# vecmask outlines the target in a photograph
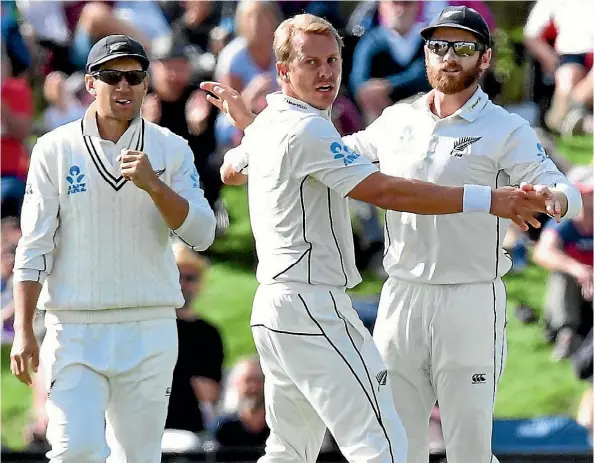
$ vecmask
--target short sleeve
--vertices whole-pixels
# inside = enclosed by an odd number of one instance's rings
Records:
[[[347,146],[342,140],[340,135],[331,122],[319,116],[312,116],[301,120],[297,123],[292,134],[289,139],[289,148],[288,153],[293,171],[297,178],[312,177],[343,196],[347,196],[354,187],[370,175],[379,171],[369,160]]]

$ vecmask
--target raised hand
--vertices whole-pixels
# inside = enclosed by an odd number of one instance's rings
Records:
[[[154,185],[159,180],[156,174],[153,170],[147,155],[143,152],[131,150],[123,150],[121,154],[117,156],[116,161],[121,163],[120,164],[122,176],[128,180],[133,182],[137,187],[149,192]]]
[[[229,117],[233,125],[242,131],[251,124],[255,116],[246,106],[239,92],[229,86],[217,82],[209,81],[200,83],[200,88],[210,93],[206,98],[209,102],[218,108]]]

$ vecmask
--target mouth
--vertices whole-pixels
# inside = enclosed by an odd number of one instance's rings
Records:
[[[324,84],[316,87],[316,91],[321,93],[325,93],[332,92],[334,89],[334,85],[330,84]]]
[[[123,107],[127,107],[131,105],[132,101],[129,99],[115,99],[115,102],[118,106]]]
[[[460,69],[443,69],[442,72],[446,74],[456,74],[460,72]]]

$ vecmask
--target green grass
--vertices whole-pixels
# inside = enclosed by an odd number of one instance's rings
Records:
[[[514,316],[513,309],[518,302],[526,303],[540,311],[543,302],[546,274],[542,269],[531,266],[519,276],[510,275],[505,278],[508,291],[508,361],[500,385],[496,407],[496,415],[502,417],[528,417],[552,414],[574,414],[582,392],[586,386],[575,378],[569,362],[552,362],[551,357],[551,346],[545,343],[542,326],[538,324],[524,326]],[[225,345],[226,365],[230,365],[240,356],[255,352],[249,328],[249,318],[252,299],[257,285],[254,274],[254,257],[253,240],[249,223],[247,201],[244,190],[236,187],[223,190],[224,200],[229,210],[232,224],[227,235],[216,243],[209,252],[212,265],[208,273],[203,293],[196,304],[197,310],[207,319],[212,321],[221,329]],[[23,445],[22,430],[27,422],[31,399],[30,390],[16,381],[10,374],[8,366],[9,350],[6,346],[2,348],[1,391],[2,442],[15,448]],[[562,151],[573,163],[587,163],[592,161],[592,139],[576,138],[559,144]],[[358,295],[378,294],[382,283],[365,274],[364,281],[351,293]]]

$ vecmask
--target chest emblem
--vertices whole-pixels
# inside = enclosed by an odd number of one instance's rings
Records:
[[[81,171],[78,165],[73,165],[69,170],[69,175],[65,176],[68,183],[68,188],[67,195],[85,192],[87,191],[86,186],[86,182],[84,182],[85,175]]]
[[[461,157],[465,154],[467,154],[467,148],[481,139],[483,137],[463,137],[458,139],[454,143],[454,145],[450,155],[456,157]]]

